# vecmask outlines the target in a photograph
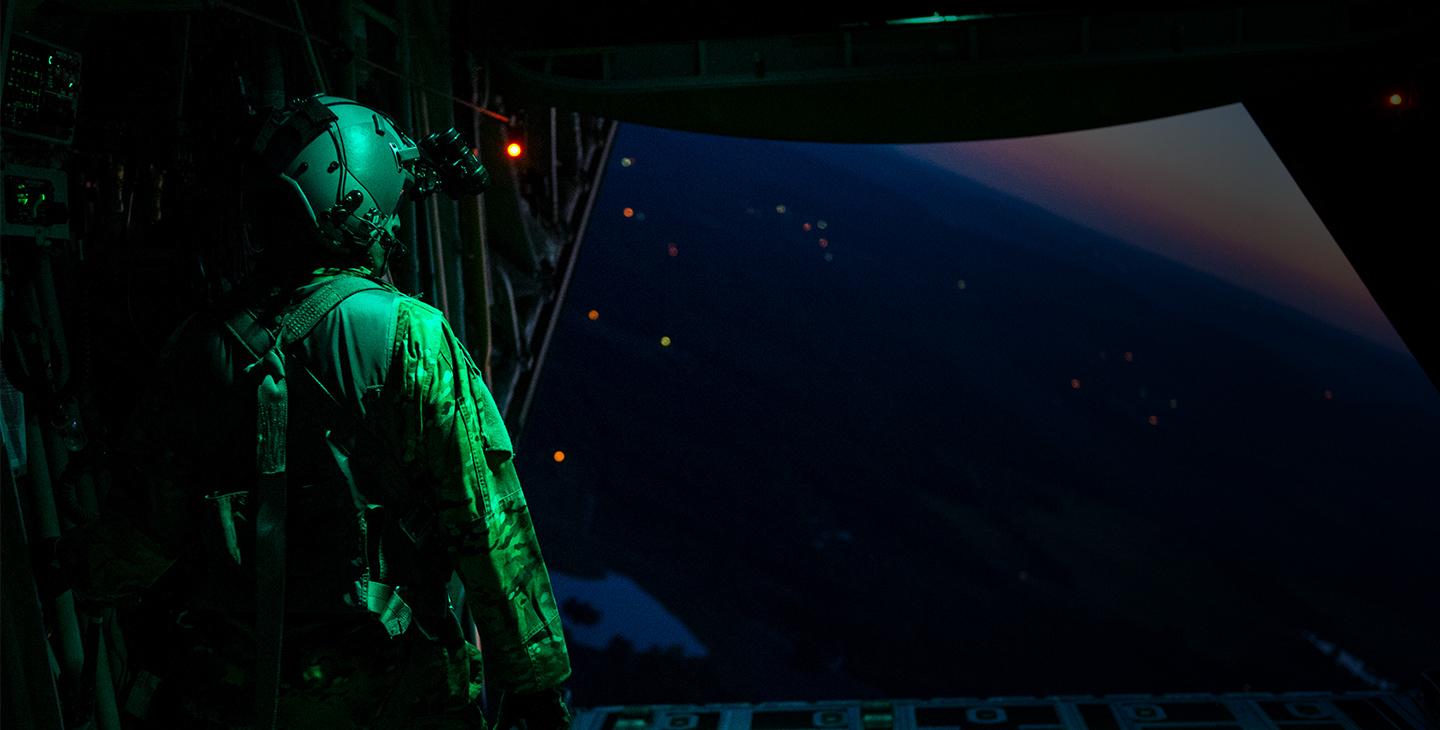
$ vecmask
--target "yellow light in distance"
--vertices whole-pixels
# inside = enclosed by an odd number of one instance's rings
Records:
[[[558,450],[553,453],[553,458],[556,463],[560,463],[564,461],[566,457],[565,452]]]
[[[668,336],[662,336],[660,340],[661,347],[669,347],[672,342],[671,338]]]
[[[1398,93],[1393,93],[1388,97],[1388,101],[1390,105],[1395,106],[1399,106],[1403,104],[1404,100],[1403,96]]]

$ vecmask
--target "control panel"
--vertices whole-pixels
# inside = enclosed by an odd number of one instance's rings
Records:
[[[80,54],[23,34],[15,34],[11,40],[5,71],[3,102],[0,102],[0,129],[6,133],[67,145],[73,141],[79,92],[81,59]]]

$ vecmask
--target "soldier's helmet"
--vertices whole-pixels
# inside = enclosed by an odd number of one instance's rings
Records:
[[[374,244],[393,245],[399,226],[398,207],[417,186],[417,167],[422,153],[414,141],[398,129],[386,114],[355,101],[328,95],[318,95],[295,100],[270,116],[256,138],[253,151],[259,156],[262,175],[279,186],[309,224],[322,246],[334,250],[364,251]]]

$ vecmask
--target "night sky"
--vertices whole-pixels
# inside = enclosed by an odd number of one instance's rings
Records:
[[[1333,689],[1407,684],[1440,658],[1440,577],[1431,555],[1440,400],[1242,108],[1230,107],[1140,125],[1032,139],[899,147],[783,143],[713,137],[628,125],[620,129],[517,459],[572,641],[577,704],[1064,693]]]

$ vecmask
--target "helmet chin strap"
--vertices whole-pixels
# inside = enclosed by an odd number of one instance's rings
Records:
[[[387,230],[387,223],[372,228],[372,236],[367,251],[370,261],[375,262],[374,247],[379,246],[382,252],[380,257],[378,266],[373,273],[377,277],[384,276],[388,268],[392,253],[398,248],[402,254],[406,247],[402,241]]]
[[[389,245],[382,243],[378,244],[383,248],[383,255],[378,270],[373,272],[374,276],[379,277],[385,276],[388,271],[390,257],[395,248],[399,248],[404,247],[399,243],[398,239],[394,239],[395,242]]]
[[[379,277],[384,276],[388,269],[391,256],[398,250],[401,254],[406,250],[406,246],[401,240],[382,229],[370,242],[365,251],[367,264],[372,266],[374,276]],[[380,252],[377,259],[375,250],[379,246]]]
[[[379,217],[380,223],[375,221],[377,211],[372,209],[369,215],[361,216],[352,211],[347,211],[337,205],[338,210],[332,209],[332,225],[338,250],[362,259],[361,263],[372,269],[375,276],[383,276],[388,267],[392,252],[398,248],[403,252],[406,248],[403,242],[389,232],[388,226],[393,217]],[[346,223],[352,221],[358,225],[359,231],[347,228]],[[381,252],[377,258],[375,246],[380,246]]]

